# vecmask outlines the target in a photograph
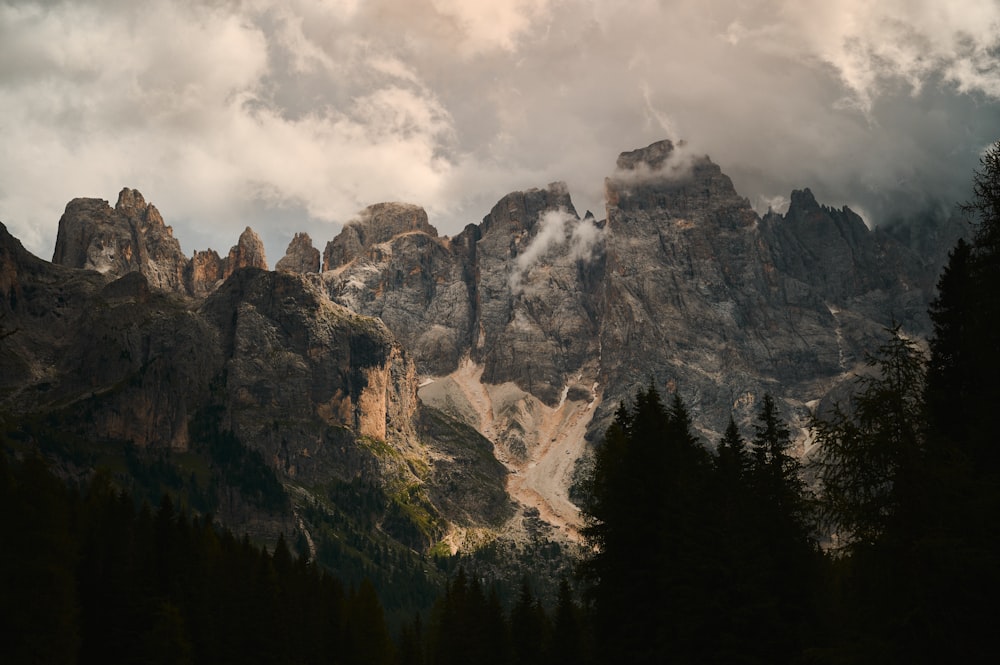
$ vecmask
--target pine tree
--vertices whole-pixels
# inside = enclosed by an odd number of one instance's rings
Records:
[[[850,409],[846,412],[838,405],[828,418],[813,418],[811,426],[820,449],[819,471],[824,493],[824,512],[841,537],[854,544],[873,544],[892,526],[900,536],[909,528],[919,501],[919,464],[923,443],[923,414],[924,356],[915,343],[902,335],[898,324],[888,329],[889,337],[867,361],[872,373],[857,377],[859,389],[852,397]]]
[[[708,648],[714,596],[706,592],[714,583],[714,571],[709,563],[716,552],[717,517],[712,510],[711,458],[691,431],[691,418],[682,400],[676,395],[667,409],[653,386],[637,394],[632,410],[620,409],[596,458],[586,534],[596,552],[584,569],[592,586],[591,596],[594,601],[598,660],[639,663],[690,657]]]
[[[721,481],[726,484],[737,485],[744,482],[751,465],[751,460],[747,450],[746,444],[733,418],[730,417],[727,427],[718,445],[715,465],[721,477]]]
[[[800,466],[798,460],[789,453],[792,445],[790,432],[780,415],[776,402],[770,394],[765,394],[754,428],[753,451],[751,466],[752,483],[759,499],[765,503],[774,521],[773,528],[784,530],[783,536],[798,538],[802,540],[808,539],[809,523],[808,504],[805,485],[800,476]]]
[[[581,665],[587,661],[588,652],[585,641],[582,612],[573,600],[573,593],[568,580],[564,576],[559,584],[553,629],[553,634],[548,662],[554,665]]]
[[[976,315],[973,293],[974,285],[971,270],[972,247],[961,238],[949,255],[949,261],[937,284],[938,294],[928,310],[933,324],[933,335],[930,341],[930,357],[927,368],[925,399],[930,429],[950,444],[965,444],[968,440],[968,426],[974,414],[969,411],[976,401],[976,352],[973,346],[975,335],[972,328]]]

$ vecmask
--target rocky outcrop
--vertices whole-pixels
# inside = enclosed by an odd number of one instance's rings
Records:
[[[199,310],[219,331],[221,351],[225,359],[227,424],[242,440],[253,441],[279,469],[291,477],[316,480],[329,473],[347,480],[362,472],[373,474],[376,469],[364,465],[375,461],[363,448],[344,446],[355,436],[368,440],[387,442],[402,449],[413,444],[413,416],[416,405],[415,369],[385,327],[376,319],[364,318],[328,300],[322,292],[298,275],[242,269],[206,300]]]
[[[223,278],[227,278],[238,270],[245,268],[254,268],[262,270],[268,269],[263,242],[260,238],[250,227],[246,227],[239,237],[237,244],[231,248],[224,265]]]
[[[788,277],[806,283],[828,301],[842,304],[855,294],[878,288],[890,288],[897,276],[884,274],[879,265],[881,250],[874,235],[869,230],[861,218],[847,207],[837,210],[818,204],[809,188],[792,192],[789,209],[783,216],[770,212],[761,222],[778,269]]]
[[[514,193],[503,198],[483,221],[475,255],[477,317],[471,357],[484,366],[483,381],[495,384],[511,381],[551,406],[557,403],[565,388],[578,383],[587,390],[596,378],[597,339],[592,296],[603,271],[602,231],[590,221],[579,220],[564,183],[553,183],[543,190],[537,189]]]
[[[777,269],[781,272],[789,289],[797,291],[807,290],[827,307],[873,320],[884,320],[888,316],[913,331],[928,331],[929,321],[926,314],[927,298],[933,291],[937,276],[946,255],[939,252],[937,261],[922,257],[890,234],[869,230],[862,219],[848,207],[836,209],[818,204],[809,188],[792,192],[790,208],[784,216],[769,212],[761,221],[761,234],[770,249]],[[952,247],[962,229],[953,228],[944,241],[946,247]]]
[[[267,264],[263,243],[256,233],[247,226],[224,260],[214,250],[196,251],[190,261],[185,257],[178,242],[156,208],[146,202],[137,190],[124,187],[113,210],[105,200],[79,198],[70,202],[61,218],[52,263],[66,267],[93,270],[115,278],[136,270],[145,276],[151,288],[198,297],[205,297],[238,269],[249,267],[267,270]]]
[[[596,421],[606,422],[614,405],[631,397],[643,384],[677,387],[698,416],[698,423],[708,432],[719,432],[732,412],[746,421],[751,415],[756,397],[766,390],[796,395],[799,377],[836,376],[840,371],[836,322],[818,297],[806,290],[788,290],[748,202],[737,194],[729,178],[706,157],[687,157],[678,170],[656,169],[656,163],[669,163],[671,146],[666,141],[629,154],[629,159],[618,162],[631,166],[608,179],[607,264],[601,297],[602,382],[606,387],[604,409]],[[648,150],[650,163],[641,161]]]
[[[419,232],[434,237],[438,235],[436,229],[428,223],[426,212],[421,207],[403,203],[380,203],[368,207],[359,214],[358,218],[347,223],[337,237],[327,244],[323,258],[323,270],[332,270],[351,261],[373,246],[387,241],[401,234],[412,232]]]
[[[51,264],[32,255],[0,223],[0,403],[7,404],[16,411],[32,408],[39,399],[33,390],[34,386],[48,384],[55,374],[54,365],[63,355],[64,339],[77,333],[84,310],[80,303],[88,303],[109,281],[108,277],[95,272],[74,270]]]
[[[188,421],[207,394],[209,382],[219,366],[213,359],[213,331],[187,310],[182,300],[152,287],[143,273],[135,270],[114,281],[96,272],[70,269],[41,261],[22,250],[6,262],[4,273],[17,276],[12,299],[8,299],[3,318],[12,332],[0,341],[0,357],[4,378],[12,380],[0,394],[0,408],[9,418],[30,416],[54,425],[62,423],[68,433],[94,441],[129,441],[138,446],[184,450],[189,444]]]
[[[75,199],[68,204],[59,224],[53,262],[67,267],[89,269],[119,277],[131,271],[141,271],[155,288],[173,291],[182,291],[184,269],[187,262],[178,242],[156,208],[146,202],[138,191],[124,187],[113,210],[104,199]]]
[[[381,319],[413,357],[422,373],[445,374],[455,369],[463,355],[468,353],[474,320],[475,296],[470,292],[474,245],[464,234],[452,241],[438,237],[434,228],[419,222],[427,217],[419,208],[398,204],[375,206],[381,213],[366,215],[371,219],[381,216],[382,222],[376,230],[366,231],[361,224],[348,224],[328,246],[327,257],[351,257],[347,262],[322,274],[322,280],[331,298],[356,312]],[[385,221],[386,210],[404,211],[393,226]],[[363,235],[364,239],[383,238],[376,244],[363,246],[357,239]],[[341,250],[348,247],[355,248],[345,254]],[[399,231],[396,235],[386,238],[391,231]]]
[[[671,156],[671,146],[664,142],[622,156],[617,174],[608,180],[607,263],[601,310],[605,410],[594,421],[607,423],[610,406],[651,380],[657,385],[678,386],[710,441],[715,439],[731,413],[745,424],[752,420],[761,393],[772,392],[793,424],[804,423],[809,403],[834,391],[851,376],[893,320],[901,322],[912,335],[929,333],[926,310],[939,265],[919,260],[910,249],[888,236],[870,231],[860,217],[847,208],[837,210],[818,204],[809,190],[795,191],[787,214],[770,213],[761,220],[735,191],[731,182],[707,157]]]
[[[200,298],[206,296],[215,290],[221,283],[226,273],[226,261],[219,256],[213,249],[202,251],[195,251],[191,259],[185,268],[184,277],[185,288],[190,295]]]
[[[306,233],[296,233],[287,248],[285,256],[276,263],[275,269],[279,271],[298,273],[317,273],[320,268],[320,252],[313,247],[311,237]]]
[[[79,442],[91,450],[120,454],[124,446],[201,455],[201,464],[215,463],[217,454],[240,457],[232,451],[211,452],[217,438],[255,450],[282,479],[297,486],[296,502],[325,501],[324,488],[361,483],[392,503],[381,530],[409,547],[421,549],[434,545],[451,523],[471,528],[496,527],[512,511],[503,485],[506,473],[480,435],[444,415],[420,414],[415,364],[380,320],[360,315],[329,300],[319,280],[288,272],[269,272],[249,266],[238,269],[199,301],[152,286],[144,273],[134,269],[120,277],[51,264],[32,256],[0,226],[0,430],[30,442],[39,436],[59,463],[79,468],[79,457],[59,457]],[[250,499],[228,491],[220,498],[219,515],[239,529],[250,529],[272,538],[289,527],[288,516],[262,515]],[[235,261],[257,260],[255,236],[248,232],[233,253]],[[229,488],[217,467],[211,468],[213,482]],[[218,259],[204,262],[219,269]]]

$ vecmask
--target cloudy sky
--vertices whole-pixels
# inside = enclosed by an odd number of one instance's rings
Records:
[[[481,219],[504,193],[566,180],[578,208],[603,217],[603,183],[619,153],[664,138],[680,138],[721,165],[758,210],[781,206],[793,188],[810,186],[822,203],[859,209],[870,223],[947,207],[968,196],[967,185],[982,149],[1000,137],[1000,4],[995,0],[407,0],[34,0],[0,0],[0,220],[40,257],[51,257],[60,212],[73,196],[115,199],[122,185],[137,188],[159,208],[187,253],[210,246],[224,252],[247,224],[263,235],[272,266],[296,230],[307,230],[320,248],[364,205],[392,199],[423,205],[440,232],[450,235]]]

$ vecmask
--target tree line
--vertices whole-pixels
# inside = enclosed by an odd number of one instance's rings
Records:
[[[132,495],[113,486],[109,474],[98,472],[83,490],[70,487],[52,474],[41,458],[12,459],[0,453],[0,524],[5,540],[0,550],[0,624],[4,633],[0,648],[4,663],[342,663],[347,664],[390,663],[393,647],[376,591],[369,581],[349,588],[302,556],[295,558],[282,537],[271,552],[214,525],[211,516],[195,517],[177,508],[167,493],[155,511],[145,502],[137,509]]]

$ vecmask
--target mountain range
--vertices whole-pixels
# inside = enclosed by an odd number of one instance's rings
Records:
[[[209,249],[186,257],[158,210],[133,189],[123,188],[114,207],[99,199],[73,199],[62,216],[51,263],[31,255],[0,224],[0,424],[8,449],[43,451],[70,478],[106,465],[124,476],[142,471],[162,487],[181,487],[227,524],[265,539],[295,532],[314,556],[324,528],[341,519],[415,552],[472,552],[493,542],[558,543],[571,550],[579,542],[581,478],[617,407],[647,385],[682,396],[706,445],[713,448],[731,416],[746,429],[767,392],[797,434],[798,454],[809,455],[806,419],[843,395],[890,323],[919,339],[930,332],[926,310],[946,254],[965,229],[955,220],[871,228],[851,209],[822,206],[808,189],[792,191],[788,212],[758,215],[717,164],[667,140],[620,155],[606,183],[604,219],[577,212],[564,183],[508,194],[479,222],[451,238],[439,235],[420,206],[382,202],[365,209],[319,251],[307,234],[297,234],[271,272],[259,237],[248,227],[225,257]],[[284,499],[269,500],[269,473]]]

